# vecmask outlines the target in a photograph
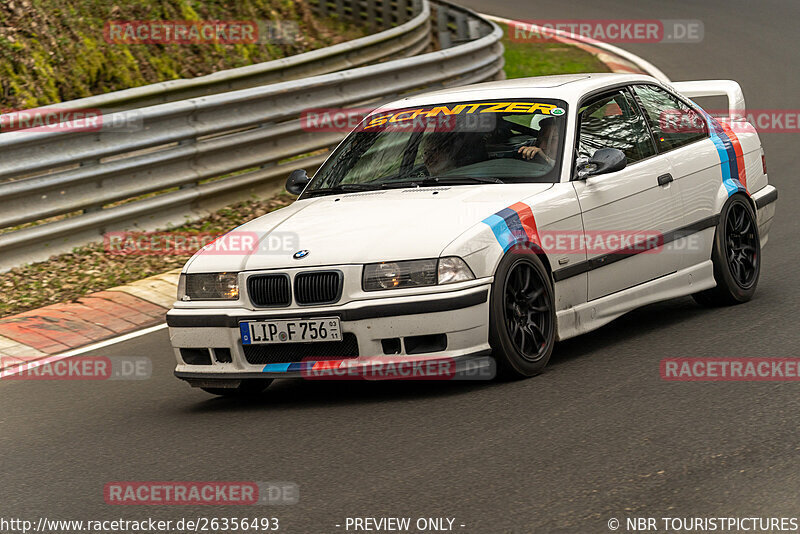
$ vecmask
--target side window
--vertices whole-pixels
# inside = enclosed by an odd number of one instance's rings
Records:
[[[698,140],[708,137],[708,129],[704,118],[697,112],[669,93],[657,87],[648,85],[639,85],[635,87],[635,92],[641,103],[653,132],[659,152],[663,152],[680,147]]]
[[[625,153],[628,165],[656,154],[650,133],[644,119],[627,91],[617,91],[598,98],[581,107],[578,151],[578,155],[590,157],[600,148],[617,148]]]

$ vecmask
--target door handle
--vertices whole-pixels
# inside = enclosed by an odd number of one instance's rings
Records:
[[[669,173],[668,173],[658,177],[658,185],[660,186],[664,186],[669,183],[674,181],[673,180],[673,176]]]

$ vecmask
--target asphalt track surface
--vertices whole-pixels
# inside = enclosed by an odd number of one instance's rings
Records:
[[[0,385],[0,453],[1,463],[0,517],[80,519],[278,516],[282,532],[341,533],[347,516],[451,517],[458,532],[608,532],[608,519],[632,517],[800,516],[800,397],[797,383],[673,383],[659,379],[659,360],[677,356],[800,356],[800,284],[798,280],[800,188],[795,177],[800,166],[800,135],[779,133],[763,135],[771,182],[779,187],[778,213],[764,257],[757,297],[745,306],[705,310],[686,298],[646,307],[588,335],[558,345],[547,373],[530,380],[507,383],[403,383],[277,382],[256,402],[215,399],[174,379],[167,333],[162,331],[97,351],[102,356],[149,356],[154,362],[153,379],[140,382],[6,382]],[[706,29],[703,43],[621,45],[655,63],[673,79],[734,78],[741,83],[750,109],[797,109],[800,83],[796,70],[800,60],[799,3],[773,0],[641,1],[469,1],[467,6],[508,18],[701,19]],[[293,481],[300,485],[301,503],[287,507],[113,507],[103,503],[102,486],[113,480],[214,480]]]

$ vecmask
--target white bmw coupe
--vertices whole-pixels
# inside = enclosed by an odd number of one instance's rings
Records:
[[[641,305],[690,294],[702,305],[736,304],[751,300],[759,278],[761,254],[774,215],[777,190],[769,184],[759,136],[744,117],[744,99],[737,83],[726,80],[665,83],[641,75],[589,74],[520,79],[453,88],[400,100],[373,111],[332,153],[311,179],[301,169],[291,174],[286,189],[301,196],[292,205],[251,221],[220,239],[249,238],[250,248],[236,252],[207,245],[184,266],[177,301],[167,317],[177,362],[176,376],[217,395],[261,392],[276,377],[361,376],[353,371],[412,364],[411,377],[427,362],[451,362],[455,371],[462,362],[493,359],[499,372],[524,378],[542,372],[557,342],[597,328]],[[726,95],[730,112],[718,121],[689,98]]]

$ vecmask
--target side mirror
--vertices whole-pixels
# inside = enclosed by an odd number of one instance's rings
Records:
[[[577,159],[577,179],[582,180],[591,176],[614,172],[624,169],[627,163],[627,159],[625,155],[621,150],[613,148],[601,148],[596,151],[591,158],[582,157]]]
[[[289,193],[297,195],[301,194],[310,181],[311,180],[304,169],[295,169],[289,176],[286,183],[286,189]]]

